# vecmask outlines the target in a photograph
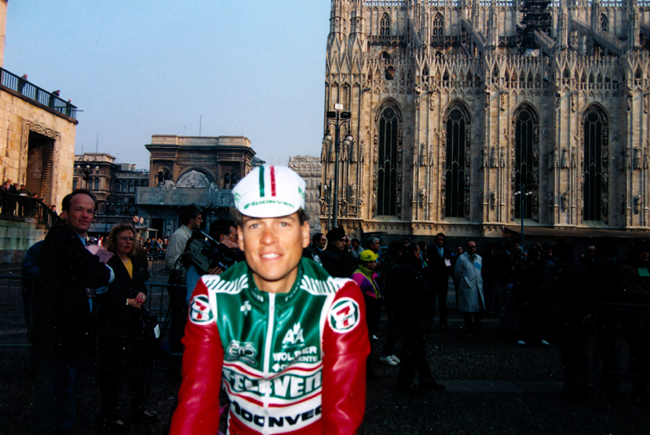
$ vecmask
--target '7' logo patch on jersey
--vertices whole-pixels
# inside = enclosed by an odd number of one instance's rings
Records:
[[[342,298],[333,305],[329,313],[328,320],[331,327],[335,332],[342,333],[353,330],[360,323],[360,308],[357,302],[350,298]]]
[[[197,324],[205,324],[210,322],[214,319],[213,314],[210,308],[208,297],[205,295],[197,295],[192,299],[190,309],[189,317],[191,322]]]

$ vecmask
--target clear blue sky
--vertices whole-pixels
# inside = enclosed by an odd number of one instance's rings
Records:
[[[202,136],[243,135],[250,139],[258,157],[275,164],[285,164],[292,155],[319,155],[323,134],[325,54],[331,2],[327,0],[216,0],[194,1],[164,0],[9,0],[8,7],[4,68],[17,75],[28,74],[29,81],[48,91],[60,90],[62,99],[69,100],[79,108],[75,153],[100,151],[110,153],[123,163],[136,163],[139,169],[149,169],[149,154],[144,145],[150,143],[152,134],[199,135],[200,118]]]

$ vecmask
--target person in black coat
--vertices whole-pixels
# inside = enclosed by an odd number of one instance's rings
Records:
[[[86,365],[87,359],[94,349],[94,325],[87,288],[94,289],[107,286],[113,277],[113,271],[85,248],[85,237],[94,217],[96,202],[92,193],[86,190],[79,189],[66,196],[62,204],[62,217],[65,223],[51,228],[46,236],[39,259],[40,265],[39,281],[34,287],[32,328],[31,337],[35,371],[38,377],[32,413],[33,422],[32,433],[37,434],[67,431],[73,429],[76,404],[76,394],[79,371]]]
[[[328,242],[327,247],[322,253],[321,258],[323,266],[330,275],[334,277],[349,278],[355,271],[357,262],[346,248],[345,232],[342,228],[338,227],[331,230],[327,234],[327,238]]]
[[[151,344],[152,340],[144,328],[145,309],[142,305],[146,300],[145,280],[147,275],[146,266],[135,254],[136,243],[134,227],[129,223],[115,225],[111,230],[106,248],[114,254],[107,262],[114,269],[116,279],[110,286],[108,291],[98,298],[100,381],[100,391],[102,396],[104,424],[118,429],[125,426],[124,416],[120,412],[118,392],[125,375],[129,379],[132,420],[153,419],[153,415],[144,405],[145,395],[149,382],[152,349]]]
[[[534,343],[549,344],[544,338],[544,328],[543,321],[542,304],[544,285],[543,273],[545,264],[542,260],[542,250],[540,246],[535,244],[530,247],[527,254],[527,258],[521,267],[515,295],[517,300],[518,308],[518,339],[517,343],[522,345]]]
[[[557,298],[557,316],[560,349],[564,371],[564,384],[563,396],[570,399],[583,400],[589,397],[589,357],[588,346],[591,336],[591,317],[594,312],[596,295],[594,289],[585,285],[590,279],[587,269],[573,258],[573,253],[570,243],[562,239],[555,247],[554,253],[558,259],[556,270],[555,286]]]
[[[446,236],[442,233],[437,233],[435,241],[435,245],[428,248],[427,252],[428,260],[428,270],[426,271],[431,289],[432,296],[428,313],[428,326],[432,326],[435,314],[436,299],[438,303],[439,319],[439,323],[441,331],[448,331],[448,312],[447,301],[449,282],[449,277],[453,275],[452,254],[446,246]]]
[[[421,259],[419,246],[413,242],[404,246],[400,263],[392,269],[393,278],[402,290],[394,299],[396,314],[402,327],[404,343],[401,355],[400,371],[398,375],[397,390],[403,392],[411,392],[416,390],[414,382],[416,371],[419,377],[419,390],[423,392],[433,390],[444,390],[445,386],[438,383],[433,379],[426,355],[426,345],[424,337],[424,331],[426,324],[426,307],[424,303],[429,285],[422,275]]]

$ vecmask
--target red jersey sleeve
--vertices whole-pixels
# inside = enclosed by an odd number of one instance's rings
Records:
[[[322,408],[322,426],[324,434],[354,434],[362,422],[365,411],[366,381],[366,361],[370,352],[364,300],[358,285],[352,281],[348,281],[337,293],[328,311],[323,334],[323,367]]]
[[[184,350],[182,366],[182,382],[179,393],[178,404],[172,419],[170,435],[213,435],[218,432],[219,422],[219,400],[224,353],[215,319],[215,315],[210,304],[207,288],[201,279],[195,289],[189,306],[188,319],[183,340]]]

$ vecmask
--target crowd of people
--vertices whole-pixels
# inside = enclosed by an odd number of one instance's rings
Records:
[[[365,243],[367,248],[356,255],[343,229],[335,228],[326,234],[315,234],[309,247],[304,250],[304,256],[321,264],[332,276],[353,278],[362,288],[366,305],[368,326],[371,342],[376,348],[378,319],[383,308],[388,318],[386,337],[377,360],[391,366],[401,365],[398,383],[400,390],[413,389],[413,366],[417,367],[421,385],[427,390],[429,370],[421,334],[426,331],[449,332],[448,311],[450,285],[455,289],[457,310],[463,315],[463,331],[471,336],[482,332],[485,314],[498,319],[501,332],[511,337],[519,345],[559,345],[565,370],[565,396],[572,398],[587,398],[589,393],[588,345],[594,341],[603,369],[602,391],[613,393],[620,390],[620,370],[632,372],[634,400],[648,400],[647,377],[649,373],[650,325],[642,320],[650,314],[650,243],[644,240],[634,242],[623,257],[617,255],[615,241],[603,238],[582,253],[573,252],[572,244],[566,240],[545,244],[533,243],[525,253],[516,241],[488,243],[479,256],[476,241],[470,240],[450,251],[444,233],[436,234],[432,247],[423,239],[416,243],[408,238],[392,242],[379,256],[381,241],[371,236]],[[623,337],[628,343],[630,354],[630,368],[621,368],[617,337]],[[395,356],[395,344],[401,335],[404,339],[401,358]],[[368,379],[377,378],[368,359]]]
[[[108,428],[123,429],[131,421],[156,419],[156,413],[145,406],[151,361],[158,347],[154,319],[146,312],[147,250],[163,251],[170,276],[170,354],[183,356],[183,381],[171,433],[207,433],[218,426],[218,401],[222,380],[231,402],[229,422],[243,433],[285,424],[308,430],[312,425],[358,427],[362,418],[365,381],[378,379],[375,362],[398,368],[397,390],[406,393],[446,390],[433,376],[424,335],[429,332],[446,333],[450,330],[448,305],[453,302],[463,317],[462,331],[470,336],[483,334],[483,316],[497,317],[501,330],[520,345],[559,345],[565,374],[565,395],[582,399],[589,395],[588,344],[594,340],[603,368],[602,390],[612,394],[620,389],[618,336],[627,339],[634,400],[650,400],[646,386],[650,348],[650,244],[643,240],[633,243],[624,257],[618,257],[613,240],[602,240],[576,256],[569,241],[531,245],[525,253],[516,242],[488,244],[481,249],[474,239],[449,250],[445,233],[436,234],[432,247],[424,240],[392,240],[386,248],[377,236],[361,242],[338,228],[311,236],[297,174],[287,168],[264,166],[242,180],[235,189],[238,215],[234,221],[219,221],[210,226],[209,235],[202,232],[203,212],[200,207],[188,206],[181,215],[181,225],[169,240],[151,239],[141,243],[132,224],[116,224],[100,246],[87,247],[87,234],[98,204],[90,191],[80,189],[63,198],[63,224],[52,228],[45,239],[28,250],[24,263],[25,306],[38,382],[34,403],[33,433],[64,433],[74,427],[77,378],[95,350],[99,359],[103,422]],[[387,321],[383,344],[379,339],[379,324],[385,309]],[[264,187],[277,185],[287,188],[269,198]],[[274,379],[270,395],[262,394],[267,377]],[[129,386],[128,400],[118,394],[122,386]],[[456,301],[448,301],[449,288],[455,289]],[[303,415],[301,424],[292,416]],[[395,352],[401,339],[401,353]]]

